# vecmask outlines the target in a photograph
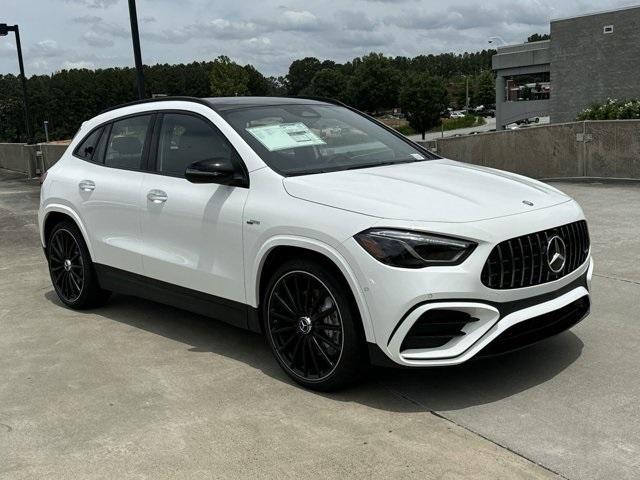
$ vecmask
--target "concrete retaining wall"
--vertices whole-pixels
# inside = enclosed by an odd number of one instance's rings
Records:
[[[2,168],[27,174],[30,171],[32,148],[24,144],[6,143],[0,143],[0,168]]]
[[[590,121],[541,126],[511,131],[503,131],[462,137],[437,139],[437,153],[444,157],[514,172],[535,178],[578,177],[599,177],[640,179],[640,120],[621,120],[617,121]]]
[[[0,143],[0,168],[24,173],[30,178],[34,177],[38,172],[44,172],[59,160],[67,148],[67,145],[46,143],[33,145],[10,143]]]

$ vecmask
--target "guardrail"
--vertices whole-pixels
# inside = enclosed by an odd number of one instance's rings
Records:
[[[535,178],[561,178],[584,177],[640,179],[640,120],[608,120],[606,121],[590,121],[545,125],[520,129],[441,139],[436,140],[437,153],[443,157],[461,161],[514,172]]]

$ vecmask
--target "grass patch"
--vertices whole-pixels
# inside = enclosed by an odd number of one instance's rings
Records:
[[[395,130],[404,135],[412,135],[416,133],[412,127],[407,123],[407,124],[402,125],[395,127],[394,126]]]
[[[472,115],[467,115],[462,118],[450,118],[442,119],[442,126],[435,129],[432,131],[439,131],[443,129],[446,131],[459,129],[464,128],[468,128],[480,126],[485,124],[486,122],[485,118],[481,117],[477,117]]]

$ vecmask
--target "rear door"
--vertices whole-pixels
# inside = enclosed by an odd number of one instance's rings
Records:
[[[145,156],[150,140],[152,113],[121,118],[101,127],[98,144],[85,146],[81,145],[74,155],[87,161],[78,161],[78,166],[74,172],[74,180],[83,219],[86,225],[94,251],[93,262],[139,274],[143,273],[141,250],[140,227],[140,193],[143,177],[142,170]]]
[[[194,162],[217,157],[225,157],[237,162],[242,162],[235,150],[219,130],[207,119],[194,113],[179,111],[159,113],[156,124],[149,168],[154,172],[144,174],[142,189],[141,233],[145,276],[212,295],[223,301],[245,302],[242,243],[242,213],[248,194],[248,188],[211,184],[194,184],[185,179],[184,172],[187,166]]]

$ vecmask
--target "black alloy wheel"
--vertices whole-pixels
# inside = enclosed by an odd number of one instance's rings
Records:
[[[85,283],[85,272],[83,260],[79,246],[72,233],[68,229],[60,228],[55,231],[50,240],[49,259],[49,265],[52,281],[57,293],[65,303],[72,303],[78,300],[82,293]]]
[[[279,278],[271,291],[268,301],[268,329],[277,355],[281,362],[290,373],[307,381],[320,381],[330,375],[339,363],[344,347],[344,334],[341,313],[336,300],[326,285],[316,275],[303,271],[290,271]]]
[[[51,280],[59,299],[67,306],[74,309],[83,309],[101,306],[107,301],[112,293],[101,288],[97,279],[89,251],[80,230],[73,222],[65,220],[53,226],[47,240],[47,255]]]

